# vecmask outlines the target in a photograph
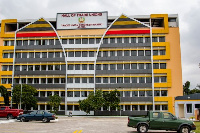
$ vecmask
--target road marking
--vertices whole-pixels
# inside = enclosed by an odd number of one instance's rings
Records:
[[[80,131],[78,130],[77,130],[72,133],[81,133],[82,131],[81,129]],[[78,132],[78,131],[79,131],[80,132]]]
[[[0,124],[7,123],[15,122],[17,120],[7,120],[3,121],[0,121]]]

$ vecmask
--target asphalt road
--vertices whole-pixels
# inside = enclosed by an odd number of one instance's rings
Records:
[[[58,116],[58,119],[53,121],[53,120],[49,123],[44,123],[40,121],[22,122],[20,122],[16,120],[7,120],[4,118],[0,118],[0,133],[137,133],[136,129],[128,127],[127,126],[127,117],[74,117]],[[166,131],[155,131],[151,130],[148,132],[153,133],[167,133]],[[168,131],[168,132],[172,133],[172,131]]]

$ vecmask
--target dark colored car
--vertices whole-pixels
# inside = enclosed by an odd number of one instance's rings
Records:
[[[55,120],[55,115],[46,111],[42,110],[37,110],[39,111],[34,111],[30,113],[21,115],[17,117],[17,120],[20,120],[22,122],[26,122],[35,120],[36,121],[50,122],[50,120]]]

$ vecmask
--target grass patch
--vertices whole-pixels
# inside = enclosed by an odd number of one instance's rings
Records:
[[[200,133],[200,121],[196,121],[198,122],[194,122],[196,126],[196,130],[193,131],[196,133]]]

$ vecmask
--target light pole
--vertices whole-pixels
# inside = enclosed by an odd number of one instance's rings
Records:
[[[19,77],[21,81],[21,86],[19,87],[21,87],[20,100],[20,110],[21,108],[21,103],[22,91],[22,81],[20,77],[19,75]]]

